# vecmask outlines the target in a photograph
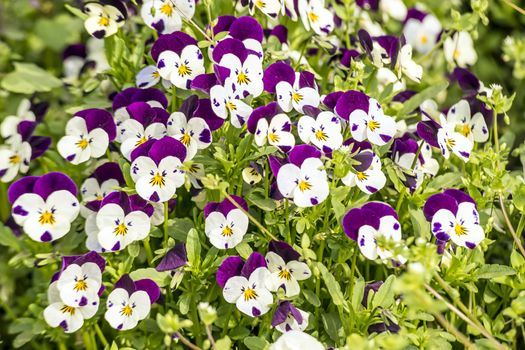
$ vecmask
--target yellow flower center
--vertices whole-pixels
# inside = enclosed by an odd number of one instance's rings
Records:
[[[249,288],[243,292],[244,297],[244,301],[248,301],[254,299],[256,299],[258,296],[256,292],[253,289]]]
[[[75,284],[73,289],[78,292],[79,291],[85,291],[87,288],[87,282],[86,284],[85,279],[78,279]]]
[[[305,192],[306,190],[310,190],[312,187],[312,185],[308,182],[304,180],[301,180],[298,185],[299,189],[301,192]]]
[[[155,79],[160,77],[160,74],[157,70],[152,73],[152,77],[155,78]]]
[[[81,138],[76,144],[76,146],[82,150],[85,150],[89,144],[89,141],[85,138]]]
[[[315,136],[318,141],[326,141],[328,139],[328,135],[322,130],[321,131],[320,129],[315,132]]]
[[[302,99],[303,101],[303,96],[297,92],[295,92],[292,94],[292,98],[294,102],[299,103]]]
[[[109,20],[109,16],[107,16],[101,15],[98,22],[99,25],[104,27],[108,27],[110,22]]]
[[[46,224],[53,225],[56,221],[52,212],[46,211],[45,211],[40,215],[39,222],[42,226]]]
[[[279,142],[280,139],[278,135],[274,133],[270,133],[269,132],[268,137],[271,142]]]
[[[426,44],[428,41],[428,37],[426,35],[422,35],[420,38],[420,42],[423,44]]]
[[[64,313],[68,313],[72,315],[76,314],[75,313],[75,308],[70,306],[64,305],[61,309],[62,312]]]
[[[133,310],[131,306],[128,304],[122,308],[120,312],[121,314],[121,315],[129,317],[133,314]]]
[[[171,3],[165,3],[160,9],[161,13],[169,17],[171,17],[173,13],[173,5],[172,7]]]
[[[286,279],[284,280],[290,281],[291,279],[291,274],[289,270],[285,269],[283,269],[278,273],[278,277],[281,279]]]
[[[265,7],[265,5],[266,5],[264,1],[260,0],[257,0],[255,3],[255,4],[258,8],[262,8],[261,9]]]
[[[226,108],[231,111],[236,111],[237,109],[236,105],[233,102],[229,101],[226,104]]]
[[[467,228],[460,224],[456,224],[454,228],[455,233],[457,236],[461,236],[467,234],[468,232]]]
[[[100,201],[103,200],[104,197],[101,195],[97,195],[96,200]]]
[[[21,157],[17,154],[10,156],[9,159],[9,163],[15,165],[21,162]]]
[[[151,179],[150,181],[150,185],[157,186],[161,187],[165,185],[165,180],[163,176],[157,172]]]
[[[454,50],[453,54],[453,58],[457,60],[460,56],[461,53],[460,52],[457,48],[456,50]]]
[[[230,226],[227,226],[223,228],[222,232],[222,236],[227,237],[231,237],[233,235],[233,231]]]
[[[470,135],[471,131],[471,129],[469,125],[467,124],[463,124],[460,129],[460,133],[466,137],[468,137]]]
[[[187,132],[183,134],[180,140],[182,144],[183,143],[186,146],[190,145],[191,137]]]
[[[241,71],[238,75],[237,79],[237,83],[240,84],[248,84],[250,83],[250,79],[248,77],[245,73]]]
[[[312,11],[308,13],[308,17],[310,20],[310,21],[314,23],[318,21],[319,20],[319,16],[315,13]]]
[[[379,122],[378,122],[374,120],[370,120],[368,123],[368,126],[371,131],[374,131],[380,127],[380,126]]]
[[[187,75],[190,75],[192,72],[191,68],[190,68],[186,65],[184,64],[179,66],[178,71],[179,76],[183,77]]]
[[[363,172],[358,172],[357,174],[357,178],[359,181],[363,181],[367,179],[368,179],[368,175]]]
[[[114,230],[114,234],[118,236],[119,235],[123,236],[127,234],[128,230],[127,226],[123,223],[120,223]]]
[[[449,137],[446,141],[446,145],[450,148],[454,147],[456,143],[454,139],[450,138]]]
[[[135,147],[137,147],[143,144],[148,141],[148,138],[145,136],[142,137],[136,142]]]

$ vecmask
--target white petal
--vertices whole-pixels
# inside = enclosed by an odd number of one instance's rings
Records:
[[[228,279],[224,287],[223,291],[223,295],[225,299],[228,303],[235,303],[241,296],[242,292],[242,288],[248,286],[248,281],[245,277],[239,276],[235,276]]]
[[[281,167],[277,176],[277,182],[278,188],[282,195],[288,198],[292,198],[294,191],[297,186],[299,178],[300,178],[301,170],[300,168],[293,164],[289,163],[284,165]]]
[[[377,245],[375,236],[377,232],[373,227],[368,225],[363,225],[359,230],[358,235],[358,239],[357,241],[361,252],[367,259],[374,260],[377,258],[378,254],[377,250]]]

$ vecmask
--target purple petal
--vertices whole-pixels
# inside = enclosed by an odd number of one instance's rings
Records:
[[[192,80],[191,85],[191,89],[194,90],[198,90],[203,92],[209,95],[212,87],[219,84],[219,82],[216,75],[212,73],[208,73],[210,74],[201,74],[197,76]]]
[[[220,211],[225,217],[232,210],[237,209],[237,208],[229,199],[225,198],[217,207],[217,211]],[[238,196],[234,195],[230,195],[231,198],[237,203],[246,211],[248,211],[248,206],[246,201],[242,198]]]
[[[110,179],[116,179],[121,186],[125,184],[125,180],[122,172],[118,163],[110,162],[105,163],[98,167],[90,177],[95,178],[100,184]]]
[[[275,253],[281,257],[285,262],[294,261],[298,261],[300,258],[300,254],[291,247],[290,245],[283,241],[277,241],[274,240],[270,241],[268,250]]]
[[[437,132],[440,127],[433,119],[428,121],[422,121],[417,124],[417,132],[418,136],[430,145],[436,148],[439,148],[439,144],[437,140]]]
[[[49,137],[41,136],[31,136],[28,141],[32,149],[31,160],[33,160],[43,155],[49,148],[53,140]]]
[[[351,90],[346,92],[338,99],[335,109],[337,115],[346,120],[348,120],[351,113],[355,110],[362,110],[366,113],[368,113],[369,105],[369,97],[365,94],[358,91]]]
[[[240,62],[244,62],[251,50],[247,50],[244,44],[240,40],[231,38],[227,38],[219,42],[213,51],[213,54],[212,54],[214,62],[219,63],[224,55],[228,54],[232,54],[239,58]]]
[[[77,188],[74,182],[66,175],[62,173],[56,172],[51,172],[40,177],[35,181],[33,189],[33,193],[40,195],[45,201],[49,195],[55,191],[64,190],[68,191],[75,196],[77,195]]]
[[[443,193],[452,197],[455,199],[458,205],[464,202],[468,202],[472,203],[476,206],[476,203],[474,199],[466,193],[464,191],[456,189],[446,189]]]
[[[423,208],[424,215],[428,221],[432,221],[432,219],[436,212],[442,209],[446,209],[450,211],[454,214],[456,214],[458,209],[458,204],[455,198],[451,196],[446,194],[440,193],[441,194],[436,194],[429,197],[426,202]]]
[[[208,99],[200,99],[198,102],[197,108],[194,113],[192,117],[199,117],[205,120],[207,124],[211,131],[217,130],[224,124],[225,120],[217,116],[213,110],[211,106],[211,101]]]
[[[112,105],[112,110],[115,111],[120,108],[125,107],[129,105],[134,102],[141,102],[156,101],[160,103],[164,108],[168,108],[168,101],[166,97],[162,91],[154,88],[143,89],[137,88],[131,87],[133,88],[128,88],[115,95]]]
[[[289,65],[285,63],[281,62],[276,62],[267,67],[264,73],[263,77],[264,89],[271,93],[276,93],[275,87],[278,83],[282,81],[287,81],[291,85],[293,85],[295,78],[295,72],[293,68]]]
[[[180,242],[173,247],[163,258],[156,268],[157,271],[169,271],[174,270],[182,266],[186,265],[187,261],[187,256],[185,244],[184,242]]]
[[[159,298],[160,296],[160,289],[159,287],[153,280],[149,279],[142,279],[134,282],[137,291],[142,290],[140,291],[145,291],[148,295],[150,299],[150,303],[152,304],[156,302]]]
[[[93,109],[88,109],[77,112],[75,115],[84,119],[86,123],[87,130],[91,131],[97,128],[103,129],[108,135],[110,142],[114,140],[116,136],[116,126],[113,118],[111,114],[107,111],[102,109],[92,108]]]
[[[243,266],[241,272],[241,276],[245,277],[245,278],[249,279],[250,275],[258,268],[261,267],[266,267],[267,265],[264,256],[257,252],[253,252],[246,261]]]
[[[289,162],[299,167],[301,166],[305,159],[310,158],[321,158],[321,153],[316,147],[309,145],[298,145],[291,150],[289,154]]]
[[[185,47],[191,45],[197,45],[197,41],[189,35],[180,31],[169,34],[161,35],[155,42],[152,47],[151,52],[151,56],[156,63],[160,54],[165,51],[172,51],[180,55]]]
[[[247,124],[247,128],[250,133],[255,134],[259,120],[264,119],[270,120],[270,119],[281,111],[277,103],[278,102],[272,102],[267,105],[261,106],[254,109],[248,119]]]
[[[114,284],[114,289],[119,288],[125,289],[128,293],[131,296],[137,289],[135,285],[135,283],[128,274],[125,274],[121,276],[121,278]]]
[[[254,39],[262,43],[264,35],[263,29],[257,20],[252,17],[247,16],[240,17],[232,23],[229,29],[231,36],[242,41],[246,39]]]
[[[332,92],[326,95],[322,101],[325,106],[329,108],[328,109],[333,111],[335,108],[338,100],[343,96],[344,92],[342,91],[335,91],[337,92]]]
[[[244,264],[243,260],[237,256],[233,256],[225,259],[218,268],[216,276],[216,280],[220,287],[223,288],[228,280],[232,277],[240,275]]]

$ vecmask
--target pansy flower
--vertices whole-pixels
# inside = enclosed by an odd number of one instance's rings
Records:
[[[415,190],[422,184],[425,174],[435,176],[439,170],[439,164],[436,159],[432,158],[432,147],[423,141],[417,141],[411,138],[410,138],[408,134],[400,138],[395,139],[392,145],[392,153],[394,162],[402,168],[410,172],[410,174],[405,174],[407,186],[412,190]],[[417,159],[418,149],[420,149]]]
[[[131,155],[132,162],[131,167],[131,176],[136,185],[137,193],[144,199],[154,202],[165,202],[172,198],[177,188],[181,187],[185,181],[185,175],[181,168],[187,154],[186,147],[180,141],[168,136],[166,136],[159,140],[150,140],[138,147]]]
[[[91,36],[100,39],[113,35],[124,25],[127,17],[127,10],[124,4],[119,0],[102,0],[99,2],[88,2],[84,5],[83,10],[88,16],[84,23],[85,28]]]
[[[423,209],[426,218],[431,224],[431,229],[437,240],[444,242],[452,240],[456,245],[473,249],[485,238],[484,231],[479,222],[479,214],[477,210],[475,201],[467,194],[461,190],[453,189],[447,189],[442,193],[436,194],[429,197],[426,202]]]
[[[157,301],[160,296],[160,289],[156,283],[150,279],[144,279],[133,281],[129,275],[125,274],[116,282],[113,290],[109,295],[106,302],[107,310],[103,316],[113,328],[122,331],[131,329],[137,326],[138,322],[146,318],[151,310],[151,305]]]
[[[263,90],[263,75],[262,60],[256,52],[246,47],[243,41],[232,38],[228,38],[219,42],[213,50],[213,61],[219,66],[219,72],[222,76],[221,80],[225,80],[225,84],[229,82],[234,85],[232,87],[235,93],[242,98],[252,95],[254,97],[259,96]]]
[[[380,202],[370,202],[359,208],[351,209],[343,218],[343,229],[346,235],[351,239],[357,242],[361,252],[367,259],[374,260],[379,258],[384,261],[392,259],[402,262],[406,259],[400,256],[394,257],[393,252],[385,246],[386,242],[380,240],[389,240],[395,242],[401,242],[401,226],[398,220],[398,216],[394,209],[387,204]]]
[[[447,37],[443,44],[443,48],[446,60],[452,64],[457,64],[457,66],[464,68],[475,64],[477,60],[477,54],[474,48],[473,42],[472,38],[468,32],[464,31],[460,31],[455,33],[452,37]]]
[[[386,177],[382,170],[380,158],[373,152],[370,145],[366,142],[354,142],[356,141],[351,139],[344,142],[352,148],[352,153],[359,152],[353,159],[361,163],[357,165],[353,165],[354,171],[351,170],[340,180],[346,185],[351,187],[356,186],[362,191],[367,194],[372,194],[382,189],[386,183]]]
[[[277,97],[277,101],[279,105],[284,112],[289,112],[293,109],[300,113],[303,113],[303,107],[306,106],[318,107],[320,101],[320,97],[314,75],[307,71],[300,72],[295,72],[291,66],[282,62],[276,62],[268,67],[265,71],[263,76],[265,90],[271,93],[275,93]]]
[[[291,132],[292,128],[292,124],[290,119],[285,113],[281,113],[277,103],[273,102],[270,104],[256,108],[251,114],[247,123],[248,131],[253,134],[256,145],[261,147],[268,143],[271,145],[281,148],[281,150],[286,151],[290,150],[295,144],[295,138]]]
[[[121,144],[120,148],[123,156],[129,160],[132,152],[139,146],[151,139],[160,139],[166,135],[166,127],[169,116],[168,112],[162,108],[156,107],[151,107],[147,102],[135,102],[126,107],[129,114],[130,118],[125,120],[117,126],[118,139]]]
[[[315,117],[308,115],[304,115],[299,119],[297,127],[299,136],[304,143],[316,145],[315,146],[326,153],[341,148],[343,141],[343,137],[341,131],[341,123],[339,118],[335,114],[330,111],[324,111],[319,113]]]
[[[168,106],[168,101],[164,93],[160,90],[153,88],[126,88],[114,96],[112,103],[112,108],[115,120],[117,126],[125,120],[131,118],[126,107],[135,102],[145,102],[152,107],[164,108],[165,110]],[[115,141],[120,142],[118,133]]]
[[[392,139],[396,132],[396,124],[394,119],[389,116],[385,116],[381,107],[378,101],[361,92],[352,90],[346,92],[339,97],[335,106],[335,111],[338,116],[349,122],[351,134],[355,140],[360,142],[366,140],[372,143],[380,146],[384,145]]]
[[[20,123],[24,121],[37,122],[37,123],[41,121],[47,111],[48,107],[48,103],[44,102],[38,103],[33,103],[27,99],[22,99],[19,104],[17,110],[16,115],[11,115],[4,117],[0,125],[0,134],[6,142],[9,142],[9,139],[13,136],[20,133],[18,127]]]
[[[141,9],[141,15],[146,25],[155,30],[160,34],[169,34],[179,30],[182,28],[183,19],[191,19],[195,12],[195,0],[145,0]]]
[[[151,219],[150,219],[153,214],[153,207],[137,195],[128,195],[123,192],[112,192],[103,199],[100,208],[96,214],[95,221],[97,227],[96,234],[98,242],[103,249],[109,251],[118,251],[123,249],[134,241],[141,240],[147,237],[150,231]]]
[[[314,147],[309,145],[300,145],[294,147],[290,152],[288,156],[289,163],[282,165],[275,176],[277,180],[277,185],[280,192],[284,197],[293,199],[294,203],[299,207],[309,207],[314,206],[324,201],[327,197],[329,193],[329,188],[326,171],[323,163],[320,158],[322,153]]]
[[[247,167],[243,169],[242,174],[243,181],[250,185],[254,185],[262,181],[263,171],[262,167],[258,164],[254,162],[251,162],[250,166]]]
[[[77,188],[75,184],[69,177],[64,174],[56,172],[52,172],[41,176],[28,176],[16,181],[9,187],[8,194],[8,199],[12,206],[12,214],[16,223],[21,226],[26,234],[35,241],[44,242],[48,242],[53,241],[62,237],[70,231],[71,223],[78,215],[80,206],[76,196],[77,192]]]
[[[75,165],[85,162],[92,158],[99,158],[105,153],[109,145],[116,137],[116,125],[110,113],[102,109],[97,109],[96,108],[83,110],[78,112],[70,119],[66,125],[65,134],[59,141],[57,145],[58,151],[63,158]]]
[[[383,14],[383,18],[390,17],[398,21],[402,21],[405,20],[407,13],[407,8],[403,1],[404,0],[384,0],[379,2],[379,11]]]
[[[247,49],[253,50],[261,58],[263,54],[262,41],[263,43],[264,34],[263,29],[259,22],[254,18],[249,16],[243,16],[236,18],[233,16],[219,16],[215,25],[213,25],[213,31],[215,36],[222,32],[226,32],[229,34],[224,38],[233,38],[241,41]],[[215,45],[210,45],[210,57],[214,57],[211,55]]]
[[[218,284],[223,290],[223,296],[227,302],[235,304],[240,311],[249,316],[254,317],[260,316],[268,312],[273,301],[273,296],[266,286],[266,282],[269,274],[264,257],[259,252],[253,252],[245,262],[239,257],[235,256],[226,258],[218,268],[216,278]]]
[[[10,135],[5,144],[0,146],[0,181],[5,183],[11,181],[19,174],[25,174],[29,169],[30,161],[39,157],[45,153],[51,144],[51,137],[35,136],[32,135],[37,123],[32,121],[22,121],[16,125],[18,133]]]
[[[80,188],[80,193],[82,197],[82,202],[87,206],[81,209],[81,213],[85,218],[92,213],[94,209],[98,210],[98,206],[103,199],[110,193],[116,191],[118,187],[125,185],[125,181],[121,169],[117,163],[108,162],[97,167],[93,173],[89,177],[85,179]]]
[[[270,274],[266,283],[268,290],[275,292],[281,288],[285,291],[285,297],[292,297],[298,295],[300,291],[300,287],[298,282],[307,279],[311,277],[311,271],[306,263],[299,261],[300,257],[300,254],[294,250],[291,246],[284,242],[280,241],[271,241],[269,245],[269,250],[265,258]]]
[[[229,249],[233,248],[241,242],[248,229],[249,220],[246,214],[227,199],[225,199],[221,202],[210,202],[204,207],[205,227],[205,232],[213,246],[219,249]],[[231,195],[235,202],[246,211],[248,211],[248,205],[244,199],[235,195]]]
[[[247,2],[250,14],[253,15],[256,8],[266,15],[272,18],[276,18],[282,10],[282,0],[248,0],[241,3]]]
[[[423,70],[422,66],[416,63],[412,58],[412,46],[409,44],[405,44],[407,45],[402,46],[399,52],[398,59],[398,65],[400,73],[404,74],[406,77],[415,82],[418,83],[420,82],[423,75]]]
[[[439,21],[434,15],[425,13],[425,12],[413,8],[408,10],[404,26],[403,33],[406,39],[407,43],[411,45],[417,52],[424,54],[429,52],[433,48],[437,41],[438,37],[442,30],[442,27]]]
[[[212,141],[211,131],[205,119],[202,118],[195,115],[195,111],[198,107],[199,100],[196,95],[186,99],[181,107],[180,111],[172,113],[169,118],[167,124],[167,131],[168,135],[178,140],[186,147],[187,151],[186,159],[189,160],[195,156],[198,150],[208,148]]]
[[[227,119],[230,115],[231,125],[237,128],[241,128],[249,117],[253,110],[251,106],[242,100],[242,98],[235,90],[235,85],[229,77],[223,85],[217,84],[210,89],[210,98],[212,102],[211,105],[214,113],[221,119]]]
[[[331,33],[334,28],[334,14],[325,7],[325,0],[298,0],[298,13],[305,28],[308,30],[312,29],[315,33],[321,36],[326,36]]]
[[[303,331],[308,325],[308,320],[309,314],[306,312],[297,308],[289,301],[280,301],[274,314],[272,318],[272,326],[282,333],[293,331]]]
[[[461,134],[473,142],[481,143],[487,141],[489,137],[489,133],[485,119],[481,112],[477,112],[471,118],[471,111],[470,106],[467,100],[461,100],[450,108],[447,114],[446,122]]]
[[[158,68],[154,65],[148,65],[142,69],[138,72],[135,78],[136,84],[137,87],[143,89],[150,88],[156,85],[160,81],[162,80],[162,85],[165,89],[169,89],[172,85],[170,81],[165,79],[161,78]]]
[[[192,37],[185,33],[178,31],[173,33],[160,36],[153,45],[151,52],[153,58],[157,65],[158,71],[161,77],[168,80],[178,88],[186,90],[190,88],[191,82],[195,77],[205,72],[203,55],[197,45],[197,41]]]
[[[188,262],[186,247],[184,242],[180,242],[170,249],[162,259],[155,269],[160,272],[167,271],[172,271],[186,265]]]

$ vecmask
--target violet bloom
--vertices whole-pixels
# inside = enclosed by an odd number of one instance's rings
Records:
[[[37,125],[34,121],[23,120],[23,121],[16,123],[17,128],[17,132],[9,136],[4,145],[0,146],[0,181],[5,183],[11,181],[19,174],[25,174],[29,169],[30,161],[39,157],[45,153],[51,144],[51,138],[40,136],[32,136],[33,132]]]
[[[57,150],[63,158],[75,165],[85,162],[92,158],[98,158],[105,154],[110,142],[114,140],[116,136],[116,125],[110,113],[102,109],[97,109],[88,109],[77,112],[66,124],[65,135],[59,141],[57,145]]]
[[[131,118],[125,120],[117,126],[118,141],[121,143],[120,149],[122,154],[126,159],[130,160],[131,154],[136,148],[151,139],[160,139],[165,136],[167,132],[166,127],[169,116],[169,114],[165,109],[157,107],[151,107],[147,102],[135,102],[125,107]]]
[[[471,116],[471,109],[467,100],[462,99],[451,107],[448,112],[446,121],[448,125],[455,130],[459,130],[460,133],[472,142],[482,143],[487,141],[489,137],[488,128],[483,115],[480,111]]]
[[[77,192],[77,188],[75,184],[69,177],[64,174],[56,172],[52,172],[41,176],[27,176],[13,183],[8,190],[8,199],[12,206],[12,214],[16,223],[22,227],[24,231],[31,239],[41,242],[48,242],[53,241],[62,237],[69,232],[72,223],[78,215],[80,206],[76,196]]]
[[[133,281],[129,275],[125,274],[115,283],[115,287],[108,297],[106,304],[107,308],[104,317],[112,327],[118,330],[128,330],[137,326],[138,322],[146,318],[151,310],[151,305],[157,301],[160,296],[160,289],[156,283],[150,279],[144,279]]]
[[[186,158],[187,151],[185,146],[180,141],[168,136],[166,136],[159,140],[151,140],[138,147],[131,155],[132,162],[130,171],[131,177],[135,183],[137,192],[143,199],[155,202],[165,202],[171,199],[175,193],[176,189],[182,186],[185,181],[185,174],[182,168],[182,164]]]
[[[401,226],[398,220],[398,216],[394,209],[387,204],[380,202],[370,202],[359,208],[351,209],[343,218],[343,229],[346,235],[351,239],[357,242],[361,252],[367,259],[374,260],[379,258],[385,262],[392,259],[403,263],[406,260],[401,256],[394,256],[392,251],[385,247],[383,241],[379,241],[379,237],[383,240],[389,240],[397,243],[401,241]]]
[[[264,83],[264,89],[269,92],[277,95],[277,101],[279,105],[284,112],[289,112],[293,109],[300,113],[303,113],[303,107],[306,106],[318,107],[320,102],[320,97],[315,79],[313,74],[307,71],[300,72],[295,72],[291,66],[282,62],[276,62],[271,65],[265,70],[263,79]]]
[[[265,258],[270,274],[266,283],[267,288],[273,292],[277,292],[280,288],[284,289],[286,297],[294,297],[300,293],[300,287],[298,282],[307,279],[311,277],[311,271],[306,263],[299,261],[301,255],[294,250],[291,246],[284,242],[280,241],[271,241],[269,245],[269,250]]]
[[[322,202],[328,197],[329,189],[326,170],[324,170],[324,165],[321,159],[321,152],[314,147],[309,145],[301,145],[293,147],[288,156],[289,163],[282,165],[276,174],[277,184],[280,192],[284,197],[293,199],[295,204],[299,207],[309,207],[314,206]]]
[[[100,39],[113,35],[124,25],[127,18],[127,10],[125,5],[119,0],[104,0],[99,3],[93,2],[89,2],[85,4],[83,10],[88,16],[84,23],[85,28],[91,36]]]
[[[141,8],[141,15],[146,25],[155,30],[160,34],[169,34],[182,29],[183,19],[191,19],[195,12],[195,0],[145,0]]]
[[[354,153],[358,152],[353,158],[361,163],[357,165],[353,165],[353,171],[351,170],[340,180],[346,185],[351,187],[356,186],[362,191],[367,194],[372,194],[382,189],[386,183],[386,177],[383,172],[380,159],[372,150],[371,145],[367,142],[358,142],[352,139],[345,141],[345,146],[350,148],[350,152]]]
[[[225,199],[221,202],[210,202],[204,207],[205,227],[205,232],[213,246],[219,249],[229,249],[233,248],[241,242],[248,229],[249,220],[246,214],[227,199]],[[246,202],[243,198],[232,195],[230,196],[246,211],[248,211],[248,206]]]
[[[260,147],[266,145],[266,143],[278,147],[285,152],[290,150],[295,144],[295,138],[291,132],[292,128],[292,124],[290,119],[285,113],[281,113],[277,103],[273,102],[270,104],[256,108],[251,114],[247,123],[248,131],[254,135],[256,145]]]
[[[151,217],[153,214],[153,207],[137,195],[128,195],[123,192],[112,192],[102,200],[98,211],[95,218],[96,228],[91,232],[85,231],[90,235],[95,236],[101,248],[107,251],[118,251],[123,249],[134,241],[141,240],[147,237],[150,231],[151,221]]]
[[[110,193],[118,190],[118,187],[125,186],[125,181],[121,169],[117,163],[108,162],[103,164],[96,168],[94,172],[89,177],[85,179],[80,188],[80,192],[82,197],[82,202],[86,205],[81,208],[82,216],[86,217],[93,213],[94,210],[98,210],[100,202]]]
[[[349,122],[352,137],[359,142],[366,140],[379,146],[384,145],[390,141],[396,132],[396,124],[393,118],[384,114],[379,102],[363,93],[358,91],[351,90],[346,92],[339,97],[335,106],[335,111],[338,116]]]
[[[118,126],[125,120],[131,118],[126,107],[135,102],[145,102],[152,107],[164,108],[165,110],[168,106],[168,101],[164,93],[160,90],[153,88],[142,89],[136,88],[126,88],[113,97],[112,108],[116,124]],[[119,135],[117,135],[116,141],[119,142]]]
[[[223,288],[223,296],[228,303],[234,303],[240,311],[249,316],[254,317],[260,316],[268,312],[273,301],[273,297],[266,287],[266,281],[269,274],[264,257],[259,252],[253,252],[245,262],[238,256],[229,257],[224,260],[217,271],[216,280],[220,287]]]
[[[160,36],[153,45],[151,52],[152,57],[157,64],[158,71],[161,77],[168,80],[178,88],[186,90],[190,88],[191,82],[195,77],[205,72],[203,55],[197,45],[197,41],[192,37],[185,33],[178,31],[173,33]]]
[[[447,189],[442,193],[433,195],[428,198],[423,209],[426,218],[431,224],[431,229],[433,233],[439,241],[447,241],[452,240],[456,245],[473,249],[484,240],[485,236],[484,231],[479,222],[479,214],[477,210],[475,201],[467,194],[461,190],[453,189]]]
[[[225,38],[233,38],[241,41],[247,49],[252,50],[261,58],[263,55],[263,51],[262,44],[264,36],[263,28],[255,18],[248,16],[243,16],[236,18],[233,16],[219,16],[216,23],[213,27],[214,34],[216,35],[222,32],[228,32],[228,36]],[[215,46],[211,45],[210,47],[211,53]]]
[[[341,147],[343,142],[343,137],[341,129],[341,121],[332,111],[319,111],[318,109],[310,108],[305,108],[305,110],[313,110],[316,112],[303,116],[299,119],[297,127],[299,136],[303,142],[312,144],[324,152],[328,153]]]
[[[303,331],[308,325],[308,320],[309,314],[306,312],[297,308],[289,301],[280,301],[274,314],[272,320],[272,326],[282,333],[285,333],[291,331]]]
[[[403,33],[406,39],[407,43],[411,45],[417,52],[424,54],[429,52],[435,45],[442,30],[442,27],[439,21],[435,16],[413,8],[408,10],[404,26]]]

